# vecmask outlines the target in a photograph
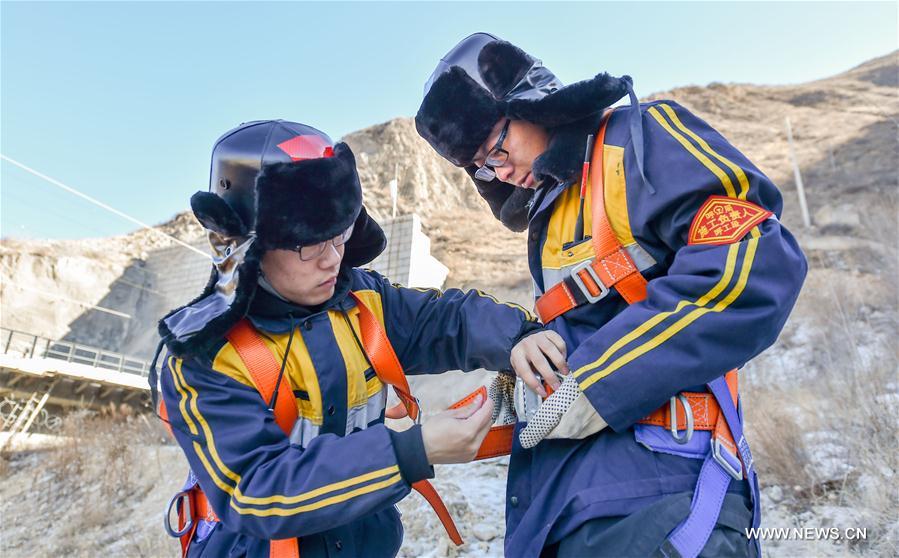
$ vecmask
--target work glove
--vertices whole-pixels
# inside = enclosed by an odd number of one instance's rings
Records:
[[[575,378],[570,375],[565,377],[560,387],[540,404],[519,434],[520,444],[525,448],[532,448],[544,439],[582,439],[602,430],[608,425],[597,412],[580,388]]]
[[[488,390],[488,395],[494,403],[494,407],[492,419],[495,425],[503,425],[514,424],[518,421],[514,404],[514,399],[516,383],[516,377],[509,373],[500,372],[494,380]]]

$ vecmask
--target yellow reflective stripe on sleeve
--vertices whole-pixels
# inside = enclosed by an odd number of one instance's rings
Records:
[[[737,199],[745,200],[749,189],[749,183],[745,173],[742,168],[718,153],[702,138],[683,124],[677,116],[674,110],[668,105],[663,103],[659,105],[669,117],[676,127],[692,138],[705,151],[717,159],[731,170],[737,178],[740,184],[740,192]]]
[[[501,301],[489,294],[484,292],[477,289],[472,289],[475,293],[482,297],[490,300],[499,305],[504,305],[517,310],[521,311],[526,317],[526,319],[532,321],[536,319],[534,315],[523,307],[517,304],[509,302]]]
[[[175,357],[169,356],[168,361],[168,368],[171,373],[177,390],[180,396],[179,403],[179,409],[192,435],[198,435],[198,431],[194,422],[186,411],[187,394],[183,390],[174,371],[176,366],[180,369],[181,363],[181,359],[176,359]]]
[[[729,197],[736,197],[734,186],[729,175],[713,162],[680,133],[673,129],[666,119],[661,115],[655,106],[649,108],[647,112],[674,138],[701,163],[715,175],[720,181]]]
[[[265,517],[272,516],[288,516],[300,513],[312,511],[349,500],[353,498],[385,488],[401,482],[401,475],[398,473],[383,481],[362,487],[355,490],[328,498],[322,500],[314,503],[287,509],[281,508],[271,508],[263,510],[255,509],[240,509],[232,499],[230,506],[243,514]]]
[[[181,359],[177,360],[175,367],[171,368],[176,385],[183,402],[189,401],[190,412],[185,405],[179,405],[185,420],[191,424],[190,413],[194,416],[202,429],[206,440],[206,447],[215,465],[214,467],[204,455],[203,448],[197,441],[193,443],[194,450],[209,475],[220,489],[232,497],[231,506],[241,514],[264,511],[238,507],[235,502],[250,505],[285,504],[297,504],[317,497],[389,475],[399,476],[399,467],[395,465],[383,468],[317,488],[294,496],[274,495],[266,497],[253,497],[244,495],[239,486],[242,477],[234,472],[223,463],[217,451],[212,431],[200,412],[196,400],[198,395],[195,389],[187,383],[181,369]],[[335,497],[342,498],[331,503],[342,502],[355,496],[365,494],[395,483],[391,478],[376,485],[369,485]],[[329,498],[320,502],[296,508],[279,509],[280,513],[272,515],[289,515],[327,506]],[[234,487],[222,479],[219,471],[234,483]]]
[[[591,385],[660,345],[681,331],[702,316],[710,312],[721,312],[740,296],[745,288],[752,265],[758,244],[758,238],[753,238],[748,241],[738,280],[732,290],[714,306],[697,308],[683,317],[650,340],[626,353],[605,368],[594,373],[580,383],[581,390],[587,390]]]
[[[729,246],[726,260],[724,273],[716,284],[705,294],[693,301],[681,300],[673,310],[659,313],[616,341],[596,360],[577,369],[573,374],[576,378],[591,370],[603,365],[607,360],[623,347],[641,336],[670,316],[678,313],[688,306],[704,306],[717,297],[731,281],[735,269],[736,259],[740,245],[736,243]]]

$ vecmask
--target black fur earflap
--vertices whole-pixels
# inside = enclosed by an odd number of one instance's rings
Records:
[[[300,245],[313,244],[335,237],[355,222],[361,210],[362,204],[361,188],[352,152],[345,143],[338,143],[334,148],[334,156],[268,165],[262,169],[256,183],[256,226],[257,242],[262,250],[281,249],[292,249]]]
[[[238,269],[238,282],[233,302],[224,301],[225,295],[215,289],[218,275],[214,268],[208,284],[201,295],[189,303],[170,312],[158,322],[158,332],[167,348],[173,355],[183,358],[195,357],[207,353],[215,344],[220,342],[235,323],[246,315],[257,289],[260,270],[261,251],[253,245]],[[203,304],[216,314],[213,318],[204,317],[204,322],[198,330],[197,324],[191,322],[199,312],[194,311],[180,312],[186,308],[192,307],[198,304]]]
[[[503,117],[502,110],[503,104],[495,100],[490,94],[459,67],[453,67],[434,82],[418,111],[415,118],[417,132],[442,156],[457,166],[465,166],[470,164],[480,146],[484,143],[495,125]]]
[[[534,59],[517,47],[506,41],[497,40],[487,43],[478,55],[478,66],[479,72],[484,82],[491,91],[496,99],[503,99],[525,76],[534,63]]]
[[[568,180],[579,179],[578,174],[582,169],[588,135],[597,133],[602,116],[602,111],[575,122],[560,126],[552,130],[552,134],[546,151],[535,159],[532,168],[533,176],[539,181],[550,179],[559,182],[564,182]]]
[[[522,119],[548,128],[552,128],[575,122],[602,111],[627,94],[627,84],[631,79],[628,75],[617,79],[606,73],[601,73],[591,79],[566,86],[549,95],[537,100],[514,99],[509,102],[506,115],[513,119]]]
[[[190,199],[190,206],[197,220],[207,229],[226,237],[238,236],[243,237],[247,235],[249,229],[229,204],[222,197],[210,192],[198,191]]]
[[[370,263],[382,253],[387,244],[386,236],[379,224],[369,216],[364,206],[363,206],[355,222],[352,237],[346,242],[342,266],[347,267],[359,267]]]
[[[480,196],[487,202],[494,216],[503,223],[506,227],[515,232],[519,232],[528,227],[528,213],[530,201],[534,194],[533,190],[519,188],[495,179],[490,182],[485,182],[475,178],[476,166],[469,166],[465,168],[474,183]]]

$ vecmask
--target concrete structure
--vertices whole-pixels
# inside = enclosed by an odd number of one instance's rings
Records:
[[[415,214],[409,214],[380,222],[388,239],[387,249],[370,264],[371,268],[386,276],[392,281],[408,287],[441,288],[448,274],[448,268],[430,254],[430,239],[423,233],[419,216]]]
[[[53,339],[3,328],[0,334],[0,402],[15,405],[15,410],[3,415],[3,430],[12,434],[27,432],[41,414],[57,413],[69,407],[101,408],[122,403],[145,408],[149,403],[147,377],[149,365],[145,358],[134,357],[73,341]],[[155,331],[155,321],[169,309],[183,305],[199,295],[209,277],[211,265],[209,261],[179,245],[154,251],[141,266],[143,287],[147,294],[135,317],[135,334],[116,345],[135,355],[151,355],[158,341]],[[430,239],[422,232],[420,218],[412,213],[382,222],[389,246],[370,266],[394,282],[411,287],[442,287],[449,270],[430,254]],[[191,243],[205,250],[205,238]],[[141,278],[129,282],[136,285]]]

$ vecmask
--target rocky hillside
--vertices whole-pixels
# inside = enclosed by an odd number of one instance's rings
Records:
[[[796,235],[810,260],[810,273],[795,310],[776,345],[748,364],[741,377],[749,436],[762,478],[763,526],[792,528],[869,527],[869,541],[853,544],[830,541],[772,541],[764,547],[769,556],[895,556],[899,550],[895,481],[899,466],[895,448],[899,393],[897,382],[897,238],[899,146],[899,51],[832,77],[800,85],[776,86],[729,84],[683,87],[647,97],[674,99],[711,123],[781,187],[785,203],[783,221]],[[185,464],[177,449],[158,446],[159,434],[146,434],[137,418],[87,426],[76,417],[61,448],[46,454],[17,454],[0,474],[11,482],[0,483],[0,502],[16,506],[26,489],[43,497],[26,499],[26,509],[5,524],[2,538],[10,555],[98,554],[155,555],[172,544],[159,529],[158,516],[165,497],[178,486]],[[150,342],[154,320],[167,308],[160,307],[158,277],[147,263],[149,252],[170,245],[162,236],[144,230],[122,237],[73,241],[0,240],[0,292],[3,326],[55,337],[64,337],[109,347],[141,347]],[[399,177],[399,211],[420,213],[436,256],[450,268],[449,286],[481,286],[509,300],[526,301],[530,296],[523,235],[507,232],[494,219],[463,173],[438,158],[416,134],[410,118],[399,118],[346,136],[356,153],[367,205],[376,216],[390,213],[389,180]],[[440,469],[437,481],[469,544],[452,550],[420,498],[408,498],[401,503],[407,533],[401,556],[500,556],[505,460]],[[414,377],[414,388],[427,409],[439,409],[467,391],[465,383],[481,381],[471,375],[446,378]],[[805,229],[800,216],[784,119],[789,118],[813,224]],[[200,237],[201,229],[186,212],[159,228],[190,242]],[[99,494],[125,509],[108,517],[71,508]],[[98,305],[130,317],[85,310],[84,305]],[[128,477],[132,462],[147,466],[139,477]]]
[[[795,232],[826,283],[846,270],[858,273],[874,292],[895,304],[895,293],[887,283],[895,270],[897,145],[899,61],[895,52],[832,77],[800,85],[768,86],[713,83],[706,87],[690,86],[651,95],[646,99],[670,98],[688,107],[721,131],[780,186],[785,198],[784,222]],[[142,266],[149,252],[168,243],[161,235],[142,230],[122,237],[73,241],[24,241],[11,238],[0,240],[0,292],[4,305],[2,326],[54,337],[63,336],[108,347],[130,346],[136,332],[152,329],[151,319],[167,308],[151,306],[154,280]],[[352,133],[344,138],[355,150],[367,205],[376,216],[389,216],[391,205],[388,182],[396,176],[399,184],[399,212],[418,212],[432,241],[434,254],[450,268],[449,286],[476,286],[492,290],[502,297],[526,303],[530,295],[523,235],[506,231],[492,216],[463,171],[440,159],[416,133],[410,118],[399,118]],[[810,229],[802,229],[785,128],[785,118],[790,119],[813,223]],[[158,228],[189,241],[197,241],[202,231],[189,214],[182,214]],[[139,318],[126,320],[113,314],[84,309],[91,304]]]

